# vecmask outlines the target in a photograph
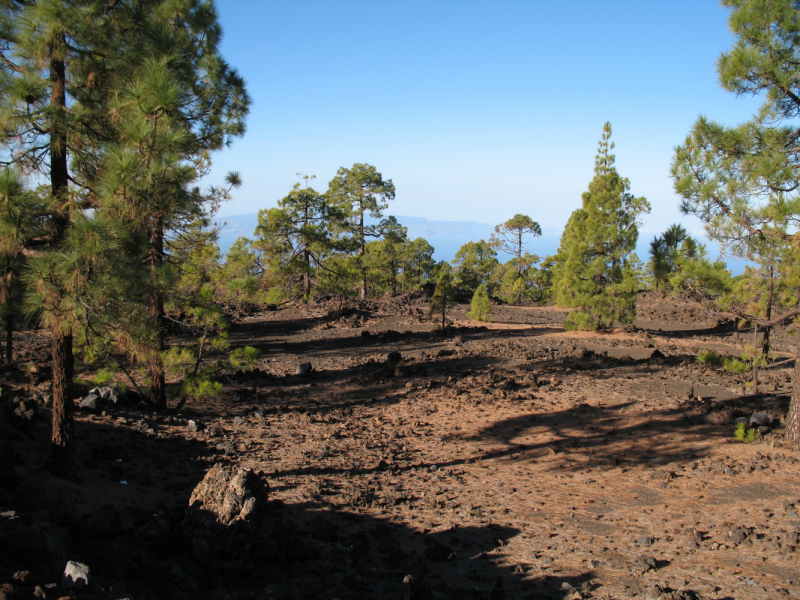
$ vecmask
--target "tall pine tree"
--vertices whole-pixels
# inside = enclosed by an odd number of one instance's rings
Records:
[[[242,133],[240,114],[246,111],[246,98],[237,91],[242,84],[215,51],[221,35],[211,3],[198,0],[140,0],[136,2],[109,2],[105,0],[32,0],[28,2],[3,2],[0,7],[0,113],[6,162],[50,184],[42,233],[24,241],[27,247],[36,251],[37,300],[45,324],[52,331],[53,419],[51,466],[54,472],[69,477],[75,477],[72,393],[74,337],[85,317],[75,310],[94,293],[87,279],[102,274],[108,284],[107,262],[101,270],[91,267],[94,260],[84,249],[107,250],[114,244],[98,247],[96,241],[118,235],[106,214],[106,149],[120,138],[121,124],[127,117],[120,102],[124,90],[139,76],[145,60],[166,58],[172,74],[183,83],[177,102],[184,117],[193,123],[191,133],[198,141],[193,151],[183,154],[201,174],[208,167],[208,151],[226,144],[230,136]],[[96,294],[98,301],[108,302],[108,295]]]
[[[49,194],[45,199],[47,211],[42,234],[26,240],[25,244],[39,253],[38,269],[39,289],[47,291],[41,298],[42,315],[51,332],[53,420],[50,469],[62,476],[75,477],[72,390],[73,370],[74,298],[67,297],[77,289],[64,283],[71,275],[63,248],[75,243],[74,235],[92,228],[71,230],[83,211],[97,208],[97,199],[90,184],[95,170],[97,149],[108,137],[110,91],[140,54],[130,49],[139,37],[131,34],[128,3],[111,3],[101,0],[32,0],[28,2],[4,2],[0,7],[0,114],[6,158],[23,172],[49,183]]]
[[[173,239],[185,245],[187,236],[202,234],[203,227],[191,227],[198,222],[205,223],[217,204],[227,197],[229,189],[211,188],[206,194],[192,186],[209,168],[211,151],[219,149],[234,136],[242,135],[249,102],[241,78],[217,55],[218,27],[209,6],[198,2],[191,10],[172,14],[171,27],[161,29],[159,49],[165,54],[147,59],[134,73],[131,83],[119,92],[114,108],[120,117],[116,124],[118,141],[104,156],[105,190],[122,226],[142,236],[144,257],[147,266],[148,311],[152,333],[146,341],[150,379],[150,403],[161,410],[166,408],[166,370],[164,359],[166,348],[166,308],[172,287],[175,253],[169,249]],[[238,174],[232,173],[226,178],[230,187],[239,185]]]
[[[344,219],[342,213],[329,202],[327,195],[318,192],[307,184],[314,177],[304,176],[305,187],[298,182],[287,196],[278,201],[278,207],[259,211],[258,220],[253,247],[262,253],[268,265],[268,273],[274,285],[282,289],[281,296],[293,299],[300,297],[308,298],[317,281],[316,272],[328,252],[332,250],[331,228]]]
[[[614,144],[610,142],[611,124],[605,123],[595,163],[595,175],[587,191],[582,195],[583,206],[571,215],[561,239],[553,281],[556,303],[575,309],[568,316],[564,326],[575,329],[599,329],[609,327],[615,323],[628,324],[635,318],[636,278],[630,264],[630,255],[634,250],[638,237],[637,218],[643,213],[649,213],[650,206],[646,199],[634,197],[629,191],[629,181],[619,175],[615,167]]]
[[[344,243],[350,245],[355,252],[360,273],[359,294],[362,299],[366,298],[368,287],[368,266],[366,262],[366,246],[369,239],[380,239],[386,232],[388,222],[382,221],[378,224],[369,224],[366,220],[367,216],[377,219],[381,218],[390,201],[395,198],[395,188],[391,180],[384,180],[382,175],[374,166],[356,163],[351,169],[341,167],[330,183],[327,195],[333,206],[342,211],[344,218],[340,232]]]
[[[757,114],[739,125],[731,127],[700,117],[683,143],[676,150],[672,170],[676,191],[684,198],[681,209],[702,219],[709,236],[743,256],[762,254],[770,273],[757,276],[763,283],[757,295],[769,301],[749,306],[750,292],[739,298],[740,302],[719,307],[765,330],[780,324],[792,324],[796,329],[800,310],[798,288],[800,236],[796,224],[800,214],[800,156],[798,152],[800,101],[800,10],[797,3],[783,0],[724,0],[723,4],[732,8],[728,24],[736,39],[734,47],[720,56],[717,69],[721,87],[737,95],[761,96],[764,102]],[[795,447],[800,446],[800,348],[797,344],[792,397],[786,421],[786,439]],[[777,296],[773,292],[784,285],[794,293]],[[692,290],[707,297],[707,291],[694,285]],[[772,280],[777,274],[782,282]]]

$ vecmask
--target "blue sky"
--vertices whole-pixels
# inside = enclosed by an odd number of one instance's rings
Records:
[[[222,53],[246,80],[253,102],[246,136],[215,156],[211,184],[230,170],[239,170],[245,182],[219,216],[250,213],[273,205],[290,190],[300,172],[318,176],[313,186],[323,191],[339,167],[361,162],[372,164],[395,183],[397,194],[387,213],[445,220],[468,220],[496,225],[517,213],[529,214],[548,232],[560,232],[592,178],[596,150],[604,121],[612,122],[618,171],[631,180],[631,192],[649,198],[653,208],[641,231],[646,239],[678,220],[697,233],[703,229],[697,220],[681,216],[668,172],[674,146],[681,143],[700,113],[730,125],[750,117],[761,101],[735,97],[718,87],[715,64],[720,53],[732,46],[725,7],[703,0],[574,2],[369,1],[216,0],[224,32]]]

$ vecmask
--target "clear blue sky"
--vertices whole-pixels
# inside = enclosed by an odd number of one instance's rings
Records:
[[[240,170],[244,183],[219,215],[251,213],[273,205],[292,188],[298,171],[317,176],[314,186],[323,192],[339,167],[361,162],[372,164],[394,183],[398,193],[388,213],[446,220],[470,220],[494,225],[518,213],[528,214],[550,232],[561,231],[592,177],[596,150],[604,121],[612,122],[618,171],[630,179],[633,193],[647,197],[654,208],[642,227],[642,237],[650,238],[676,220],[700,233],[700,222],[681,216],[668,172],[674,146],[681,143],[700,113],[731,125],[749,117],[761,102],[757,99],[737,98],[718,87],[715,64],[719,54],[734,43],[727,26],[728,10],[710,0],[546,2],[542,0],[482,2],[467,1],[217,0],[216,4],[224,30],[223,55],[245,77],[253,102],[246,136],[215,156],[212,184],[230,170]]]

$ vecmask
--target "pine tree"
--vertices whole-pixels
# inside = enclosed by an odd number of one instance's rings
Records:
[[[5,328],[5,348],[0,350],[0,360],[5,354],[5,360],[10,363],[13,355],[13,334],[15,322],[19,322],[23,316],[23,305],[25,298],[25,286],[23,280],[28,261],[25,250],[27,240],[38,237],[42,234],[41,225],[41,216],[46,214],[44,204],[36,194],[26,190],[20,174],[13,169],[4,169],[0,174],[0,317]]]
[[[140,54],[131,50],[140,37],[131,32],[127,3],[111,3],[101,0],[81,0],[69,3],[56,0],[33,0],[29,2],[5,2],[0,7],[0,116],[6,157],[25,174],[31,174],[49,183],[43,233],[25,241],[25,245],[53,258],[38,261],[41,289],[48,289],[41,305],[43,317],[51,331],[53,421],[50,466],[53,473],[73,479],[76,475],[74,459],[75,443],[72,402],[73,340],[76,325],[73,298],[66,297],[68,290],[78,291],[61,278],[75,279],[67,269],[70,263],[61,259],[78,233],[92,231],[86,223],[71,231],[83,211],[97,208],[98,199],[92,192],[91,183],[96,169],[98,148],[108,138],[111,113],[108,104],[113,88],[128,73],[128,67]],[[80,260],[73,265],[80,270]]]
[[[779,0],[725,0],[724,4],[733,8],[728,22],[736,40],[733,49],[722,54],[717,64],[719,80],[723,88],[737,95],[759,95],[765,99],[762,107],[752,119],[732,128],[700,117],[685,142],[676,149],[672,170],[676,190],[683,198],[682,210],[701,218],[709,236],[727,246],[773,246],[784,259],[780,274],[786,285],[797,288],[799,270],[796,256],[800,238],[795,225],[799,216],[800,156],[797,152],[798,129],[796,119],[800,111],[800,43],[797,33],[800,28],[800,10],[796,3]],[[781,298],[769,320],[764,314],[752,314],[746,307],[729,305],[728,311],[762,328],[796,322],[800,309],[797,292]],[[796,355],[792,397],[786,423],[786,439],[792,446],[800,446],[800,347],[798,343]],[[696,293],[707,296],[706,290],[694,288]]]
[[[218,279],[217,286],[225,300],[236,302],[260,302],[262,289],[258,256],[256,251],[254,251],[250,240],[244,237],[239,237],[231,246],[225,256],[225,261],[218,273]]]
[[[481,284],[476,290],[471,301],[471,309],[467,314],[470,318],[482,321],[489,321],[489,315],[492,313],[492,309],[488,294],[485,285]]]
[[[651,258],[647,266],[653,285],[657,289],[665,289],[680,260],[687,258],[694,258],[697,254],[697,243],[680,224],[672,224],[661,236],[657,236],[651,241],[649,251]]]
[[[595,163],[595,175],[583,197],[583,206],[571,215],[561,239],[553,281],[557,303],[574,309],[567,317],[564,327],[578,329],[599,329],[611,326],[616,322],[627,324],[635,319],[636,277],[631,268],[629,258],[635,247],[638,237],[637,220],[640,214],[650,212],[649,203],[643,198],[637,198],[629,193],[630,185],[628,180],[619,176],[614,166],[615,158],[611,151],[615,146],[610,140],[611,124],[605,123]]]
[[[365,262],[366,246],[369,238],[379,239],[385,234],[387,225],[386,221],[371,225],[364,220],[368,216],[377,219],[381,218],[390,201],[395,198],[395,188],[391,180],[384,180],[382,175],[374,166],[356,163],[351,169],[340,168],[329,184],[327,195],[334,207],[342,211],[344,219],[339,228],[340,240],[345,246],[349,245],[356,255],[357,267],[360,272],[359,294],[362,299],[366,298],[368,286],[368,268]]]
[[[198,0],[192,0],[188,5],[166,2],[161,12],[152,15],[149,25],[159,36],[152,40],[149,57],[132,73],[130,83],[118,91],[114,105],[117,142],[106,154],[104,162],[106,191],[122,225],[144,236],[148,269],[148,310],[153,333],[149,342],[150,402],[159,409],[166,409],[165,350],[166,308],[171,282],[169,257],[171,238],[199,219],[207,219],[232,188],[240,184],[238,174],[230,173],[226,180],[228,188],[211,188],[205,193],[192,186],[210,168],[210,153],[223,147],[234,137],[242,135],[249,104],[243,80],[217,53],[220,33],[213,7]]]
[[[438,278],[432,299],[431,306],[431,314],[441,312],[441,328],[443,332],[446,327],[446,308],[455,304],[455,295],[452,275],[448,269],[443,269]]]
[[[496,278],[499,283],[497,295],[507,303],[519,303],[525,298],[531,298],[534,294],[534,279],[538,270],[535,265],[540,261],[540,257],[526,253],[509,261],[504,265],[499,265],[496,270]]]
[[[333,249],[333,243],[331,229],[342,222],[344,216],[329,200],[326,194],[321,194],[308,185],[313,176],[304,176],[305,186],[297,183],[289,194],[279,201],[277,207],[260,211],[258,225],[255,234],[254,248],[264,256],[272,283],[283,288],[282,298],[307,298],[318,279],[316,273],[323,261]]]
[[[384,220],[384,234],[382,239],[368,243],[365,259],[370,277],[376,290],[387,291],[393,295],[397,294],[399,288],[402,265],[408,242],[407,229],[400,224],[395,217],[391,216]]]
[[[518,214],[502,224],[495,227],[495,232],[499,237],[492,236],[491,243],[498,249],[514,256],[517,273],[521,276],[524,265],[522,260],[524,247],[523,237],[526,235],[541,236],[541,229],[539,224],[526,215]]]
[[[75,336],[88,332],[85,313],[88,300],[100,302],[100,307],[91,306],[91,314],[99,314],[120,298],[100,290],[99,281],[110,290],[121,290],[108,270],[113,251],[133,251],[131,231],[121,231],[133,218],[111,220],[106,203],[109,192],[118,197],[124,195],[106,185],[108,160],[116,141],[124,146],[124,124],[131,112],[122,105],[133,80],[141,76],[145,62],[165,57],[174,77],[182,81],[179,98],[139,96],[156,110],[149,115],[162,117],[165,104],[179,105],[195,141],[195,151],[187,153],[201,174],[208,168],[208,151],[218,148],[243,131],[241,118],[248,104],[239,79],[214,50],[221,36],[211,4],[197,0],[142,0],[138,2],[35,0],[0,5],[0,118],[7,157],[25,173],[50,182],[43,234],[26,240],[26,245],[37,252],[33,276],[38,279],[34,302],[52,333],[53,415],[51,469],[62,476],[75,477],[72,390]],[[144,170],[141,162],[127,165],[129,173]],[[96,251],[94,257],[86,252],[89,247]]]
[[[534,272],[531,277],[531,283],[530,292],[532,300],[539,302],[549,301],[552,295],[553,279],[553,273],[556,263],[555,256],[551,255],[545,257],[540,261],[539,266]]]
[[[481,239],[477,242],[468,242],[460,247],[452,261],[455,266],[455,280],[457,285],[472,291],[476,290],[478,286],[483,285],[490,289],[495,287],[494,275],[499,263],[494,245]]]
[[[417,289],[432,279],[432,273],[435,263],[433,259],[434,247],[426,240],[420,237],[410,241],[406,244],[404,253],[402,259],[402,273],[401,278],[403,291]]]

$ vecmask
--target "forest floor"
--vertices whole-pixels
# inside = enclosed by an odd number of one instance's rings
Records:
[[[18,334],[19,361],[0,372],[0,598],[262,598],[266,599],[433,598],[644,598],[653,600],[800,597],[800,455],[783,446],[783,422],[791,391],[791,360],[761,371],[758,396],[745,387],[746,376],[696,362],[697,353],[708,348],[728,357],[741,355],[749,334],[707,315],[700,305],[650,292],[640,296],[635,326],[599,333],[564,331],[565,311],[551,307],[495,306],[490,324],[467,319],[465,305],[450,310],[451,327],[442,335],[428,314],[429,300],[416,294],[364,302],[328,298],[307,306],[273,311],[258,306],[233,311],[232,346],[252,345],[264,352],[257,369],[230,374],[220,395],[186,404],[179,412],[157,413],[140,404],[76,413],[80,483],[53,479],[43,468],[50,438],[44,365],[47,337],[42,331]],[[257,521],[203,540],[188,530],[186,514],[193,489],[215,462],[254,469],[270,487]],[[765,411],[774,420],[759,442],[734,441],[735,418]],[[91,567],[90,586],[78,592],[61,589],[61,574],[68,559]],[[772,347],[779,358],[792,356],[792,339],[778,331]],[[311,373],[296,375],[300,363],[311,363]]]

